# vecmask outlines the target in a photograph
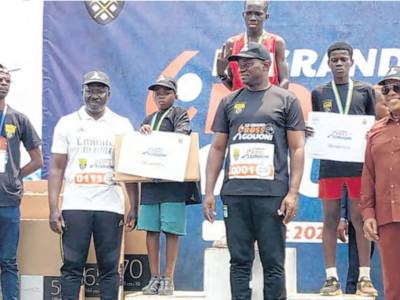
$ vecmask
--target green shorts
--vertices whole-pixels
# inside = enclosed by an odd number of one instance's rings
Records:
[[[137,229],[142,230],[156,232],[164,232],[173,234],[178,235],[186,235],[186,206],[184,202],[169,202],[157,204],[140,205]]]

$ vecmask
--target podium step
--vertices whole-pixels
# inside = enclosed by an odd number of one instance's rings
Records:
[[[287,300],[373,300],[376,298],[372,297],[365,297],[353,295],[349,295],[331,296],[322,296],[318,294],[289,294],[287,298],[289,299]]]
[[[125,293],[125,300],[161,300],[159,299],[166,300],[199,300],[201,299],[206,300],[204,292],[186,291],[175,291],[174,295],[172,296],[147,295],[143,295],[142,292],[139,292]]]
[[[178,291],[177,290],[173,296],[160,296],[156,295],[152,296],[146,296],[139,292],[130,293],[126,293],[125,300],[179,300],[221,300],[216,296],[210,296],[206,297],[204,292]],[[289,294],[287,298],[289,300],[375,300],[371,297],[364,297],[353,295],[348,295],[334,296],[328,297],[317,294]],[[254,296],[252,300],[257,300]],[[230,295],[227,295],[229,298],[230,300]]]
[[[228,249],[225,247],[213,247],[205,249],[204,264],[204,291],[207,299],[224,300],[230,300],[230,296],[229,263],[230,257]],[[296,248],[286,248],[286,260],[285,264],[286,276],[286,286],[288,294],[296,294],[297,290],[297,279],[296,256]],[[263,299],[263,272],[257,248],[255,250],[255,260],[253,265],[252,276],[253,279],[251,283],[253,299]]]

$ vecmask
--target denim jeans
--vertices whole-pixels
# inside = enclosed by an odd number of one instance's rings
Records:
[[[74,210],[64,210],[62,214],[64,219],[65,225],[64,231],[62,236],[64,257],[64,261],[61,270],[61,291],[63,300],[77,300],[82,279],[92,235],[93,237],[99,272],[99,282],[100,286],[101,300],[117,300],[118,296],[118,289],[120,281],[118,270],[118,266],[122,235],[124,216],[116,213],[100,211]]]
[[[282,197],[242,196],[230,196],[224,195],[222,198],[225,208],[224,219],[226,227],[227,241],[229,251],[231,256],[230,263],[230,277],[232,300],[250,300],[252,292],[249,284],[252,274],[252,267],[255,254],[254,247],[255,241],[257,241],[261,261],[263,269],[264,281],[264,300],[286,300],[285,273],[284,267],[285,257],[285,240],[286,228],[282,222],[282,217],[278,215],[277,211],[280,206],[282,201]]]
[[[19,207],[10,206],[6,207],[0,207],[0,265],[2,294],[3,300],[19,300],[19,278],[16,257],[19,238],[20,212]]]

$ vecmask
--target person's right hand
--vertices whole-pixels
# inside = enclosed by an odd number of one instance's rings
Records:
[[[203,203],[203,211],[205,219],[212,223],[214,222],[216,214],[215,199],[214,195],[206,195],[205,199]]]
[[[226,45],[224,44],[220,53],[218,54],[216,64],[216,70],[218,75],[220,76],[224,75],[229,64],[229,61],[226,59],[231,55],[227,55],[226,50]]]
[[[50,227],[52,231],[58,234],[62,234],[63,233],[63,229],[65,226],[63,218],[60,210],[58,209],[56,210],[50,211],[50,216],[49,221]]]
[[[146,124],[144,124],[140,129],[140,133],[143,134],[151,134],[152,130],[150,125]]]
[[[337,238],[343,242],[347,242],[348,232],[348,222],[345,220],[340,220],[339,224],[337,228]]]
[[[307,121],[306,123],[305,136],[306,138],[311,137],[313,136],[315,132],[313,127],[312,127],[307,124]]]
[[[379,239],[377,222],[375,218],[369,218],[364,221],[363,229],[365,238],[370,241],[378,241]]]

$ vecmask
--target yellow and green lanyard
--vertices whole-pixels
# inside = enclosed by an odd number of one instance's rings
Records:
[[[258,44],[262,44],[262,43],[264,39],[267,35],[267,33],[268,32],[264,31],[263,32],[260,37],[259,37],[257,42]],[[244,48],[247,48],[248,44],[248,40],[247,31],[244,35]]]
[[[158,111],[153,117],[151,123],[151,129],[154,131],[159,131],[163,120],[164,120],[166,116],[172,108],[172,105],[169,109],[164,112],[157,124],[157,125],[155,124],[159,113]]]
[[[347,93],[345,109],[343,109],[343,106],[341,97],[339,93],[336,85],[333,79],[331,83],[335,98],[338,109],[340,114],[345,114],[346,116],[349,112],[353,94],[354,83],[353,82],[350,78],[349,80],[349,84]]]

